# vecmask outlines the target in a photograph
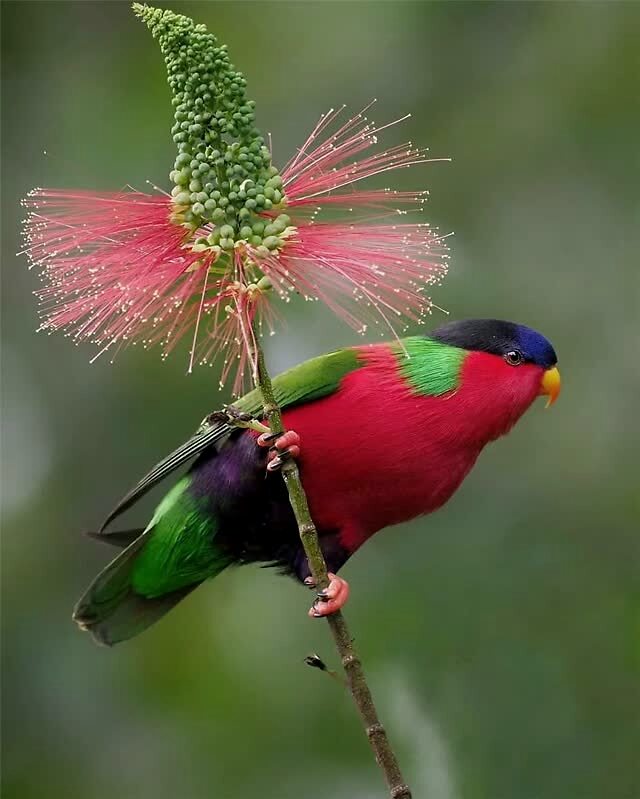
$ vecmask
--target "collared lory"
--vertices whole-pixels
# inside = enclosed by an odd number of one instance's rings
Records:
[[[320,602],[313,605],[311,615],[326,615],[345,603],[349,585],[336,574],[352,554],[378,530],[438,509],[452,496],[470,470],[484,446],[509,431],[538,395],[545,394],[552,403],[561,389],[555,351],[545,337],[526,326],[496,320],[470,320],[445,324],[427,336],[415,336],[392,342],[342,349],[307,361],[274,378],[274,387],[288,433],[279,431],[271,455],[264,446],[270,439],[248,429],[239,429],[215,413],[206,419],[193,437],[157,465],[115,508],[96,537],[125,548],[95,579],[77,605],[73,617],[101,643],[112,644],[134,636],[156,621],[193,589],[232,564],[259,562],[273,565],[309,584],[310,574],[282,478],[273,470],[287,450],[296,456],[332,582]],[[161,501],[146,529],[106,533],[103,528],[161,479],[194,456],[196,461]],[[253,390],[234,404],[241,413],[261,416],[260,396]]]

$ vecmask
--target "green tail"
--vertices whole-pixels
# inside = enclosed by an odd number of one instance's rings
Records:
[[[73,615],[75,621],[101,644],[111,645],[137,635],[159,619],[206,579],[218,575],[231,561],[215,547],[216,520],[207,515],[189,491],[190,479],[185,476],[167,495],[159,506],[146,530],[111,535],[125,548],[94,580],[76,605]]]

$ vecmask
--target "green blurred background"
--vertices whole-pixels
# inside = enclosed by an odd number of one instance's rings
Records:
[[[170,6],[207,24],[229,45],[234,61],[246,73],[263,129],[273,133],[275,162],[283,165],[323,110],[343,102],[356,111],[377,96],[377,121],[412,112],[411,119],[385,137],[391,145],[409,138],[455,160],[399,173],[396,185],[431,188],[430,220],[452,231],[452,272],[434,299],[457,316],[499,316],[531,324],[550,336],[559,354],[565,393],[548,414],[537,404],[509,438],[490,448],[452,503],[437,515],[381,534],[358,554],[344,572],[354,588],[348,613],[379,704],[417,799],[638,799],[640,735],[638,404],[639,400],[638,149],[640,3],[171,2]],[[91,346],[74,347],[61,336],[36,335],[35,275],[19,257],[20,199],[33,185],[113,190],[151,180],[166,187],[173,158],[169,97],[158,47],[124,2],[3,2],[2,11],[3,330],[3,521],[4,797],[8,799],[278,797],[353,799],[385,795],[349,698],[335,683],[301,663],[313,649],[336,663],[326,626],[306,619],[308,596],[295,584],[258,567],[231,571],[198,592],[150,632],[112,651],[96,647],[69,621],[72,604],[111,552],[82,537],[150,465],[190,433],[204,414],[226,400],[211,369],[185,376],[186,360],[132,350],[90,366]],[[334,346],[360,341],[315,304],[288,308],[288,329],[267,344],[274,371]],[[131,521],[144,521],[144,508],[131,512]]]

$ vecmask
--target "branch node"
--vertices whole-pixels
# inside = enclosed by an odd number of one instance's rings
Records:
[[[366,733],[369,739],[377,735],[381,735],[386,737],[386,732],[384,726],[379,722],[372,724],[366,728]]]
[[[355,668],[360,667],[361,663],[358,657],[354,653],[350,653],[342,656],[342,664],[345,670],[347,670],[350,668]]]
[[[308,523],[303,523],[299,525],[299,534],[302,536],[308,536],[312,535],[316,533],[316,528],[312,521]]]
[[[396,786],[391,789],[390,794],[391,799],[411,799],[411,792],[409,786],[405,784],[401,784]]]

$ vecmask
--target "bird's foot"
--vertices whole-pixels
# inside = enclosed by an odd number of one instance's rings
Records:
[[[269,428],[261,422],[254,415],[245,412],[232,405],[225,405],[223,409],[209,414],[203,419],[200,426],[196,432],[196,435],[208,432],[211,426],[216,423],[221,423],[230,425],[240,428],[253,430],[261,434],[269,434]]]
[[[269,447],[267,459],[267,471],[272,472],[278,470],[286,460],[298,458],[300,454],[300,436],[294,431],[288,431],[276,433],[263,433],[257,439],[257,444],[262,447]]]
[[[328,573],[330,582],[326,589],[318,593],[317,597],[309,611],[308,615],[313,618],[318,618],[329,615],[336,612],[342,608],[348,600],[350,589],[348,582],[342,578],[333,573]],[[304,580],[306,586],[314,587],[315,582],[312,577]]]

